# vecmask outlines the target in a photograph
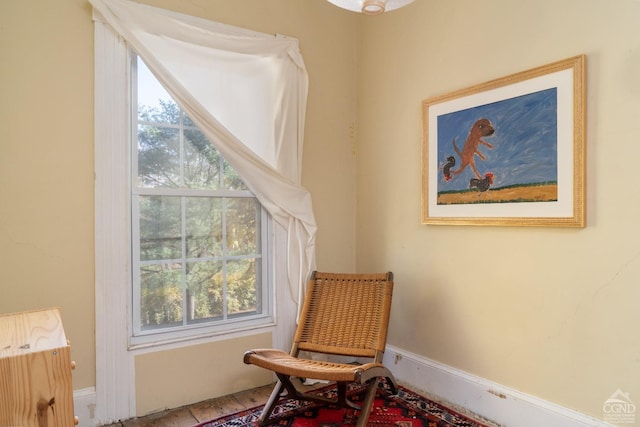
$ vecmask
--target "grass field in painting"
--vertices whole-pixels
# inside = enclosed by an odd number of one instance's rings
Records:
[[[466,204],[493,203],[545,202],[550,202],[557,201],[558,196],[557,187],[557,183],[544,183],[520,185],[516,185],[491,189],[485,192],[480,192],[475,189],[470,189],[458,191],[438,192],[437,205]]]

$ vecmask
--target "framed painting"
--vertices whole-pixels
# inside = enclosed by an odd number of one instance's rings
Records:
[[[426,224],[541,226],[585,227],[585,56],[581,55],[423,101],[422,222]]]

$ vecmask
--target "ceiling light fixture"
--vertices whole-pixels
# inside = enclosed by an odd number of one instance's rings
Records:
[[[361,12],[368,15],[378,15],[386,11],[391,11],[404,6],[414,1],[415,0],[327,0],[331,3],[339,7],[356,12]]]

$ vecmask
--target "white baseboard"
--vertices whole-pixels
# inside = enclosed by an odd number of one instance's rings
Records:
[[[561,406],[498,384],[392,346],[387,346],[384,356],[384,363],[392,372],[397,380],[418,391],[422,391],[473,413],[498,425],[509,427],[613,427],[611,424]]]
[[[420,391],[467,410],[498,425],[509,427],[613,427],[611,424],[536,397],[531,396],[479,377],[392,346],[387,346],[383,362],[392,372],[397,380],[411,388]],[[96,395],[95,386],[74,391],[74,408],[80,427],[98,427],[101,423],[96,417]]]
[[[95,386],[83,389],[75,390],[73,394],[75,416],[77,416],[79,420],[78,427],[95,427],[100,424],[96,417],[96,393]]]

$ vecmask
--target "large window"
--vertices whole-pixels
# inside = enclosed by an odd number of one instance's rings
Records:
[[[162,87],[140,58],[132,54],[132,105],[137,106],[133,121],[131,163],[133,342],[137,343],[255,325],[271,320],[271,302],[269,284],[269,223],[267,214],[233,169]]]
[[[137,355],[214,342],[271,333],[274,348],[289,348],[295,327],[297,293],[302,280],[313,264],[315,227],[309,192],[299,185],[307,75],[295,40],[189,17],[134,2],[93,1],[95,28],[95,155],[96,421],[105,424],[135,416]],[[269,221],[255,206],[247,201],[254,198],[245,188],[229,184],[234,176],[223,160],[194,163],[189,155],[198,154],[198,162],[216,154],[189,139],[191,121],[178,112],[177,121],[152,119],[163,111],[159,98],[176,107],[167,95],[144,97],[154,90],[138,90],[137,61],[132,61],[130,48],[137,49],[157,65],[162,81],[171,86],[192,117],[216,118],[224,124],[209,122],[201,127],[239,171],[270,213]],[[164,176],[153,176],[156,186],[148,185],[148,174],[139,172],[137,102],[149,107],[148,133],[178,129],[172,143],[164,139],[165,150],[149,151],[148,161],[157,163]],[[192,202],[216,197],[222,204],[218,221],[213,214],[203,218],[204,202],[194,207]],[[172,197],[180,201],[170,222],[153,224],[140,222],[141,211],[167,221]],[[157,301],[154,315],[143,319],[142,313],[144,287]],[[246,272],[249,264],[256,270],[252,287],[231,280],[232,273]],[[242,230],[247,239],[239,241],[240,221],[250,217],[257,221],[251,240],[244,224]],[[244,297],[243,292],[256,296],[252,305],[234,305],[234,301],[254,299]],[[192,174],[192,166],[211,168],[212,173]],[[208,294],[204,300],[192,295],[200,285]],[[193,251],[194,244],[206,241],[205,251]],[[200,233],[201,221],[209,221],[207,233]],[[151,155],[171,153],[175,157],[154,159]],[[210,224],[221,224],[217,236]],[[256,78],[265,84],[254,91]],[[142,283],[142,269],[151,281]],[[217,262],[221,270],[213,270],[210,265]],[[217,188],[209,185],[217,175]],[[173,292],[156,292],[158,286]],[[141,246],[143,234],[150,238]],[[146,84],[156,79],[139,79]],[[223,296],[216,301],[216,289]],[[278,323],[274,318],[277,304]]]

